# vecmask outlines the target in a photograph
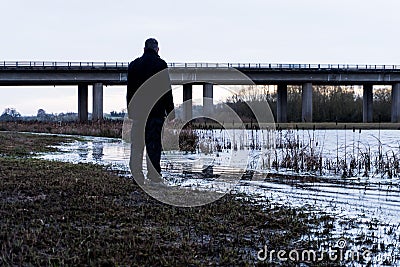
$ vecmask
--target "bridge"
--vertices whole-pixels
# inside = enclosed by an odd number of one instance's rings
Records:
[[[183,85],[183,101],[192,100],[192,84],[203,84],[203,96],[209,100],[213,98],[213,85],[240,85],[244,81],[231,74],[232,69],[238,70],[258,85],[277,85],[277,122],[287,122],[287,85],[302,85],[302,120],[306,122],[312,122],[312,85],[363,85],[363,122],[372,122],[373,85],[388,85],[392,87],[392,93],[391,122],[400,122],[400,65],[360,65],[338,64],[261,64],[251,63],[247,64],[237,63],[169,63],[171,81],[172,85]],[[93,85],[93,108],[92,119],[98,120],[103,118],[103,86],[112,85],[127,85],[127,68],[129,63],[125,62],[58,62],[34,61],[20,62],[0,61],[0,86],[59,85],[76,85],[78,90],[78,116],[81,121],[86,121],[88,117],[88,86]],[[184,107],[185,118],[190,118],[192,114],[191,105]],[[203,103],[208,108],[212,108],[212,102],[208,101]]]

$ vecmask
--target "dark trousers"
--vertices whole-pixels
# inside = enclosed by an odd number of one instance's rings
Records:
[[[147,170],[150,175],[161,174],[161,168],[160,164],[162,148],[161,137],[162,129],[164,122],[164,118],[148,118],[145,126],[140,122],[134,121],[132,126],[131,135],[131,154],[130,163],[131,169],[133,173],[142,173],[143,157],[143,153],[144,147],[146,147],[147,157]]]
[[[162,129],[164,122],[164,118],[148,118],[145,131],[145,140],[147,155],[155,170],[159,175],[161,172],[161,168],[160,164],[162,148],[161,137]],[[151,171],[148,167],[149,173]]]

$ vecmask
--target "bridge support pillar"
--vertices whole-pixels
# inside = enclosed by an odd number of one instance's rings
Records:
[[[88,85],[83,84],[79,84],[81,85],[78,85],[78,118],[80,122],[84,122],[88,121]]]
[[[183,87],[183,120],[185,121],[187,121],[191,120],[193,116],[192,111],[192,84],[184,84]]]
[[[209,83],[205,83],[203,86],[203,116],[207,116],[212,114],[213,112],[213,84]]]
[[[371,85],[363,85],[363,122],[365,123],[372,122],[373,120],[373,86]]]
[[[93,121],[102,120],[103,118],[103,84],[101,83],[95,83],[93,86],[93,106],[92,119]]]
[[[277,122],[280,123],[286,123],[287,121],[287,85],[278,85],[277,90]]]
[[[313,117],[312,106],[312,95],[313,91],[312,87],[312,83],[304,83],[302,86],[302,122],[312,122]]]
[[[399,123],[400,121],[400,83],[395,83],[397,84],[392,85],[392,98],[391,117],[391,122],[395,123]]]

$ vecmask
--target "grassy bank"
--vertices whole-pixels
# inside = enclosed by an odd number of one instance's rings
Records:
[[[111,120],[106,120],[102,121],[90,121],[85,123],[73,122],[49,122],[27,121],[5,122],[0,122],[0,131],[30,132],[39,133],[65,134],[76,135],[93,136],[110,137],[121,138],[122,134],[122,129],[123,121]]]
[[[0,122],[0,131],[28,132],[41,133],[64,134],[90,136],[98,136],[105,137],[122,138],[122,133],[123,121],[116,121],[106,120],[104,121],[88,122],[84,123],[72,122],[42,122],[28,121],[6,122]],[[363,129],[392,129],[396,130],[400,129],[400,123],[329,123],[283,123],[267,124],[261,125],[262,128],[269,129],[273,128],[280,129],[352,129],[356,130]],[[194,123],[193,128],[205,129],[212,128],[221,128],[221,125],[217,123],[208,122],[206,123]],[[223,127],[227,129],[236,129],[240,127],[245,127],[249,129],[255,126],[251,123],[248,123],[241,125],[224,122]]]
[[[78,139],[73,137],[64,137],[53,135],[42,135],[12,132],[0,132],[0,156],[26,157],[34,155],[38,153],[45,152],[56,152],[57,150],[54,146],[63,143],[67,143],[72,142]]]
[[[88,164],[74,164],[33,159],[19,152],[21,144],[27,144],[27,148],[30,152],[47,150],[44,145],[52,145],[69,140],[59,137],[50,136],[38,138],[31,135],[20,134],[0,133],[0,146],[2,150],[0,160],[0,261],[0,266],[56,266],[60,265],[103,266],[202,266],[207,265],[240,266],[264,264],[257,261],[257,252],[266,245],[271,249],[305,249],[318,246],[314,241],[307,241],[304,237],[314,233],[321,238],[326,237],[332,224],[332,218],[325,215],[313,215],[306,210],[275,206],[271,202],[261,206],[249,199],[228,194],[217,202],[197,208],[179,208],[166,205],[151,198],[129,179],[120,177],[100,166]],[[288,262],[287,266],[293,266],[293,262]]]

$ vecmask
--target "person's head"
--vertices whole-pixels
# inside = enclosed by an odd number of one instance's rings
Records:
[[[152,50],[158,53],[159,49],[158,45],[158,41],[157,40],[153,38],[150,38],[145,41],[145,45],[144,49],[145,51],[148,50]]]

